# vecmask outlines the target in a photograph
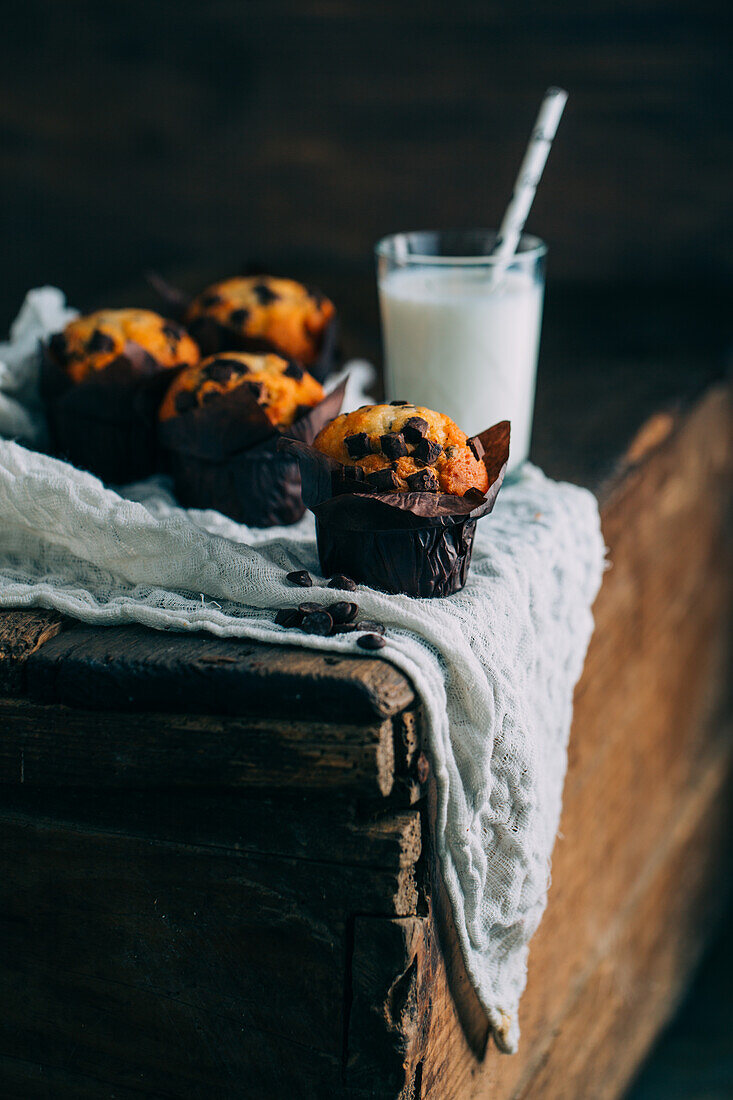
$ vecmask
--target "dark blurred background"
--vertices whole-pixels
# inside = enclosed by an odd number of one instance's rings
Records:
[[[543,0],[533,3],[354,0],[208,0],[127,0],[123,3],[26,0],[6,7],[0,39],[0,116],[4,261],[0,273],[0,320],[4,329],[29,285],[52,281],[80,306],[127,303],[150,266],[189,281],[234,273],[247,259],[260,259],[279,272],[307,277],[333,295],[345,316],[351,350],[373,353],[377,323],[370,248],[378,237],[396,229],[499,223],[544,87],[559,82],[571,96],[528,226],[550,243],[549,277],[554,291],[633,285],[654,296],[664,287],[717,326],[733,281],[731,222],[727,205],[732,183],[733,138],[730,122],[733,85],[725,0]]]
[[[733,144],[730,3],[725,0],[547,0],[524,2],[313,0],[64,2],[27,0],[5,7],[0,38],[1,238],[0,327],[5,330],[29,286],[54,282],[80,307],[155,303],[142,275],[152,267],[193,290],[252,261],[321,286],[341,308],[347,352],[379,356],[372,248],[375,239],[395,229],[498,224],[543,91],[552,82],[568,88],[570,100],[527,226],[550,244],[547,309],[540,369],[535,457],[550,456],[553,438],[568,431],[596,473],[618,447],[618,421],[627,416],[629,432],[690,374],[699,382],[723,369],[731,333]],[[732,1097],[730,950],[721,947],[637,1086],[637,1100]],[[616,434],[604,449],[599,411],[616,402]],[[554,451],[553,472],[562,474],[567,441]]]

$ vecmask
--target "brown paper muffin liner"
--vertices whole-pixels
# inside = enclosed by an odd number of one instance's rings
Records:
[[[238,522],[257,527],[292,524],[304,515],[299,466],[294,457],[277,449],[284,436],[272,424],[249,390],[239,386],[219,400],[159,423],[158,438],[166,469],[173,476],[175,495],[184,507],[218,510]],[[325,424],[339,413],[345,388],[345,381],[286,429],[289,437],[309,445]]]
[[[295,456],[300,464],[304,503],[315,513],[319,555],[323,574],[344,573],[356,581],[390,593],[401,593],[418,597],[444,597],[464,587],[470,566],[476,521],[492,510],[505,474],[509,452],[510,424],[504,421],[469,439],[469,444],[486,468],[490,485],[485,495],[474,489],[461,496],[423,492],[369,492],[352,467],[342,465],[302,442],[282,439],[280,448]]]
[[[146,350],[134,342],[127,341],[121,354],[103,368],[81,382],[73,382],[55,357],[51,345],[46,345],[42,350],[41,392],[48,423],[52,450],[57,455],[111,483],[120,484],[141,479],[153,473],[157,464],[156,441],[156,423],[157,411],[166,389],[182,367],[162,368]]]
[[[186,325],[187,329],[200,348],[204,357],[226,351],[242,351],[257,354],[273,353],[288,358],[293,358],[272,342],[262,338],[246,336],[211,317],[202,317],[189,322],[184,321],[185,313],[192,298],[154,273],[150,273],[147,279],[165,303],[167,314]],[[316,359],[310,364],[301,363],[313,377],[322,382],[339,368],[341,363],[340,348],[340,334],[338,318],[336,314],[325,327]]]

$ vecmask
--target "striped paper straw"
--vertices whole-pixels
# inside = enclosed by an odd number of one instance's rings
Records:
[[[567,92],[560,88],[552,87],[547,90],[543,100],[521,165],[515,182],[513,194],[502,221],[495,246],[491,254],[497,261],[492,272],[492,286],[497,284],[514,254],[532,204],[567,98]]]

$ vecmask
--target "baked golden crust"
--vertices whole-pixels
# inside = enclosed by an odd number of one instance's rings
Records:
[[[63,332],[51,338],[51,346],[54,357],[76,383],[105,367],[123,352],[125,344],[130,340],[142,347],[162,369],[166,369],[199,362],[200,356],[198,346],[182,326],[161,316],[153,311],[129,308],[116,310],[101,310],[75,319],[66,326]]]
[[[263,275],[231,278],[212,285],[202,292],[190,305],[186,316],[187,324],[208,316],[243,336],[267,340],[278,350],[308,365],[314,362],[319,352],[324,329],[335,314],[335,307],[330,300],[308,289],[294,280]]]
[[[258,403],[274,426],[284,428],[293,423],[303,408],[316,406],[323,398],[324,392],[320,384],[298,364],[274,354],[261,355],[241,352],[226,352],[211,356],[178,374],[167,391],[159,412],[159,418],[163,421],[206,404],[244,385],[249,386]]]
[[[488,478],[485,466],[467,445],[467,437],[448,416],[423,407],[400,403],[367,406],[334,419],[315,437],[314,446],[321,452],[347,466],[357,466],[364,470],[366,484],[379,491],[431,491],[462,495],[471,488],[485,493],[488,489]]]

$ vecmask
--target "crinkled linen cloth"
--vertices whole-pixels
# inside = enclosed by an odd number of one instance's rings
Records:
[[[358,599],[365,617],[381,620],[388,627],[382,655],[409,676],[424,706],[431,762],[438,788],[437,848],[469,974],[487,1012],[500,1049],[514,1051],[518,1038],[518,1004],[525,985],[529,942],[545,910],[551,855],[559,819],[573,696],[593,628],[591,609],[601,581],[605,556],[596,501],[589,491],[552,481],[529,465],[518,480],[502,489],[493,513],[479,522],[469,579],[464,591],[445,599],[421,600],[359,588]],[[284,577],[292,569],[309,569],[316,580],[309,599],[332,598],[320,575],[311,516],[290,528],[251,530],[214,513],[177,508],[163,478],[114,491],[90,475],[20,444],[42,445],[44,433],[37,400],[37,346],[39,338],[61,327],[71,315],[59,290],[43,288],[30,292],[6,345],[0,345],[0,435],[0,460],[0,607],[49,607],[92,624],[140,623],[160,630],[199,631],[343,653],[357,653],[353,634],[324,639],[286,630],[273,622],[273,609],[293,605],[300,598]]]

